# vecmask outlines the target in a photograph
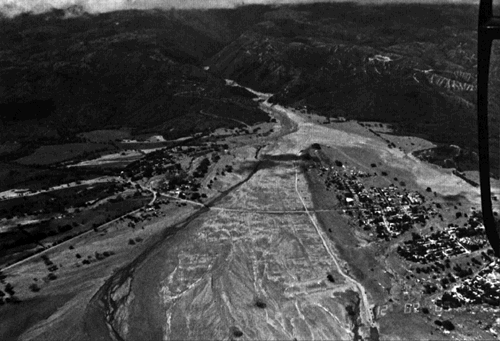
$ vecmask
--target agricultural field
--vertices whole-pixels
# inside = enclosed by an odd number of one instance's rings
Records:
[[[87,155],[112,149],[111,146],[92,143],[69,143],[71,144],[53,145],[41,146],[31,155],[16,160],[16,162],[25,165],[50,165],[74,159],[78,157],[84,157]]]
[[[96,130],[79,134],[78,133],[78,137],[85,139],[89,142],[96,143],[117,142],[131,137],[130,131],[125,130]]]
[[[91,195],[93,204],[87,202],[79,207],[71,206],[68,213],[68,206],[57,208],[63,211],[52,211],[53,207],[42,205],[46,209],[50,208],[52,212],[39,216],[35,215],[33,219],[24,224],[19,223],[8,228],[2,229],[1,235],[2,239],[0,257],[0,261],[4,266],[23,259],[32,254],[51,247],[102,225],[144,206],[151,198],[139,196],[132,198],[121,196],[102,201],[97,195]],[[7,227],[11,221],[6,220]]]

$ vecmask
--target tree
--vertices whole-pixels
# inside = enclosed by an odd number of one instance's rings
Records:
[[[455,328],[452,322],[448,320],[444,320],[443,322],[442,320],[442,326],[447,330],[451,331],[455,329]]]
[[[35,292],[39,292],[41,290],[39,286],[35,283],[32,283],[29,287],[31,291]]]
[[[13,296],[15,293],[13,285],[11,283],[7,283],[5,286],[5,292],[11,296]]]
[[[261,299],[257,299],[255,303],[255,304],[258,308],[265,309],[267,306],[267,304],[263,301]]]

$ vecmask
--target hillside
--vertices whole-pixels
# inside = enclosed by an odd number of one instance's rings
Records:
[[[204,70],[202,61],[217,52],[238,35],[252,18],[252,11],[258,12],[261,7],[252,7],[245,15],[245,21],[240,13],[225,10],[209,11],[125,11],[94,15],[82,13],[73,17],[66,11],[59,10],[40,15],[26,15],[0,21],[0,123],[1,142],[14,141],[35,144],[74,142],[77,133],[99,129],[129,128],[136,134],[150,132],[163,134],[167,138],[174,138],[223,126],[234,126],[234,122],[223,118],[208,120],[198,113],[201,107],[206,112],[217,112],[221,117],[237,109],[249,124],[264,119],[250,98],[231,92],[223,80]]]
[[[358,5],[351,3],[320,3],[294,6],[245,6],[234,9],[125,11],[94,15],[79,12],[78,7],[37,15],[27,15],[0,21],[0,131],[1,141],[0,157],[12,160],[29,155],[41,144],[80,142],[76,134],[97,129],[129,129],[134,134],[155,133],[173,139],[197,132],[207,132],[219,127],[234,127],[235,121],[222,118],[228,116],[251,123],[264,119],[249,98],[229,92],[223,79],[228,78],[261,91],[274,93],[273,102],[309,109],[324,116],[392,123],[396,134],[419,136],[440,144],[453,144],[472,151],[477,150],[475,101],[476,79],[476,7],[466,5]],[[495,45],[493,57],[492,90],[500,87],[498,73],[500,51]],[[498,96],[491,96],[491,113],[500,111]],[[200,111],[214,115],[209,120]]]
[[[210,64],[213,69],[227,77],[260,90],[275,93],[274,102],[302,108],[330,117],[340,116],[352,119],[393,123],[397,133],[416,135],[438,143],[453,144],[473,150],[477,148],[475,99],[476,83],[476,7],[466,5],[422,5],[416,4],[373,6],[322,3],[321,4],[281,7],[265,14],[262,21],[212,58]],[[497,96],[491,96],[491,113],[499,112],[500,104]],[[498,89],[499,81],[498,72],[492,72],[492,89]],[[492,69],[497,71],[499,50],[495,45]],[[494,139],[499,133],[493,132]]]
[[[476,134],[476,6],[454,5],[360,5],[334,2],[304,5],[242,6],[234,9],[121,11],[90,15],[77,6],[36,15],[26,14],[10,19],[0,18],[0,340],[369,340],[490,340],[500,335],[500,266],[484,232],[477,171]],[[498,71],[500,50],[495,46],[491,81],[492,119],[500,108]],[[500,180],[492,180],[492,196],[495,213],[500,212]],[[498,119],[494,119],[493,143],[499,143]]]

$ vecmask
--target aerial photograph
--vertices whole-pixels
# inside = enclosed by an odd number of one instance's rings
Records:
[[[0,341],[284,340],[293,341],[500,340],[500,15],[500,1],[482,0],[65,0],[0,0]]]

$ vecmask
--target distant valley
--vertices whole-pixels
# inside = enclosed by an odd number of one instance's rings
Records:
[[[0,340],[94,340],[247,339],[332,340],[479,339],[490,340],[500,336],[500,267],[484,234],[477,181],[476,72],[476,6],[469,5],[316,3],[299,5],[250,5],[227,9],[181,10],[134,10],[89,14],[77,7],[0,19]],[[498,147],[499,96],[491,96],[492,146]],[[491,78],[491,93],[499,89],[500,50],[495,44]],[[500,183],[493,174],[494,209],[499,212]],[[500,157],[493,155],[494,167],[499,167]]]

